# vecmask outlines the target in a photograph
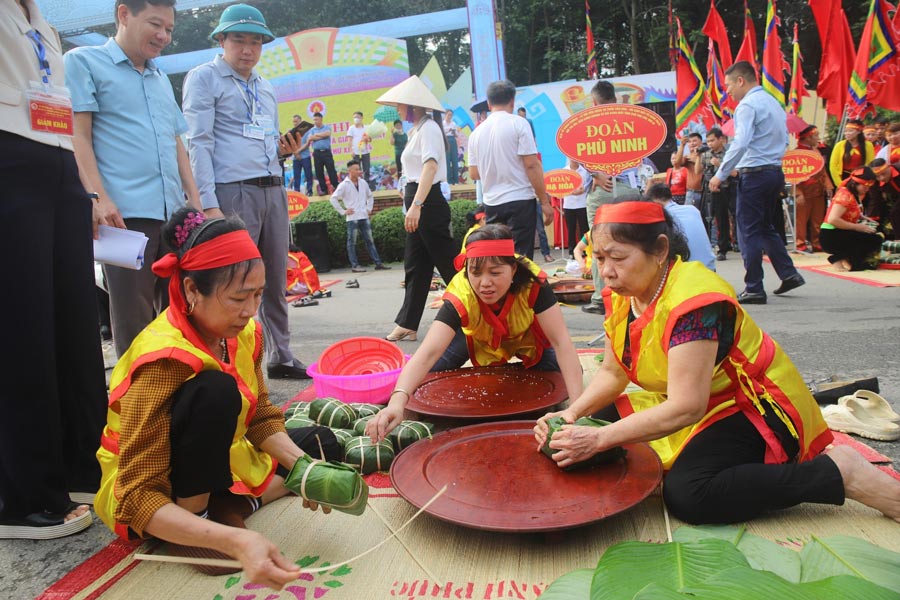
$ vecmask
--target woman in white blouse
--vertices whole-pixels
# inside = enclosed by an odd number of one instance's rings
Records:
[[[457,137],[458,133],[458,128],[453,119],[453,110],[447,109],[444,116],[443,126],[444,132],[447,139],[447,158],[448,180],[448,184],[457,184],[459,181],[459,149]]]
[[[381,96],[376,102],[396,106],[402,118],[414,124],[409,133],[409,140],[401,156],[402,169],[407,179],[404,195],[406,240],[404,253],[405,285],[404,302],[395,320],[395,327],[385,338],[391,341],[415,340],[430,288],[434,269],[438,269],[445,283],[449,283],[456,272],[452,264],[457,250],[452,238],[450,207],[441,192],[440,184],[447,181],[447,142],[441,126],[440,113],[445,109],[417,76],[412,76]]]

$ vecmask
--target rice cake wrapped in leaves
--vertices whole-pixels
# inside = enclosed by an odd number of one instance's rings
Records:
[[[310,402],[300,401],[295,401],[289,405],[287,409],[284,412],[286,419],[295,416],[301,416],[308,417],[310,412],[311,404]]]
[[[302,414],[294,414],[290,416],[286,414],[285,417],[285,425],[286,429],[295,429],[317,425],[317,423],[306,415]]]
[[[386,440],[374,443],[367,436],[358,436],[350,439],[346,444],[344,462],[359,470],[362,474],[366,475],[378,471],[388,471],[394,458],[394,449],[390,442]]]
[[[358,435],[355,432],[349,429],[333,429],[332,431],[335,435],[336,438],[342,449],[346,448],[346,442]]]
[[[397,452],[415,442],[426,438],[431,439],[434,429],[434,425],[430,423],[406,420],[401,422],[388,436]]]
[[[570,471],[610,463],[624,458],[626,454],[626,450],[621,447],[614,447],[599,453],[584,461],[578,462],[562,469],[566,471]],[[550,448],[549,445],[554,434],[564,426],[568,424],[562,417],[553,417],[547,420],[548,427],[548,431],[545,443],[541,449],[542,453],[549,458],[559,450]],[[611,424],[606,421],[589,417],[583,417],[576,420],[573,425],[580,426],[602,427]]]
[[[351,406],[340,401],[334,398],[320,398],[315,400],[311,403],[309,416],[319,424],[330,428],[343,429],[351,425],[358,417],[355,411]]]
[[[365,435],[365,429],[368,422],[370,420],[375,416],[373,414],[369,416],[360,418],[353,422],[351,428],[356,434],[356,435],[361,436]]]
[[[362,418],[376,414],[381,411],[384,407],[380,405],[368,403],[350,403],[349,405],[356,411],[358,418]]]
[[[330,462],[314,459],[307,455],[303,455],[295,463],[284,482],[286,487],[303,498],[348,514],[360,515],[364,512],[368,496],[368,486],[357,471],[351,467],[337,462]]]

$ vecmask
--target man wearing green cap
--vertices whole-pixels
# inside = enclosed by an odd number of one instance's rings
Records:
[[[300,140],[290,135],[280,136],[275,92],[271,84],[255,71],[264,44],[274,39],[260,10],[245,4],[237,4],[226,8],[210,37],[220,44],[223,54],[189,72],[184,81],[183,108],[188,127],[188,141],[192,168],[198,185],[201,203],[208,216],[236,214],[242,218],[261,253],[266,267],[266,286],[259,312],[266,337],[269,377],[307,379],[306,365],[294,358],[291,352],[287,308],[284,296],[289,237],[286,193],[283,183],[283,171],[279,159],[299,150]]]

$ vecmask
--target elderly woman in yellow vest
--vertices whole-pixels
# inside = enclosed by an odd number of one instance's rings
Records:
[[[847,446],[828,447],[832,439],[818,407],[793,364],[778,344],[757,326],[736,299],[732,286],[697,262],[683,262],[684,243],[664,209],[643,201],[602,206],[599,221],[592,231],[594,255],[606,285],[604,292],[607,360],[583,394],[564,411],[544,416],[535,427],[536,440],[542,446],[548,430],[547,417],[560,415],[570,424],[581,416],[594,415],[616,422],[601,428],[567,425],[554,435],[549,446],[559,450],[553,457],[563,468],[607,449],[631,442],[648,441],[660,457],[667,472],[663,489],[665,503],[675,516],[690,523],[726,523],[743,521],[764,513],[806,502],[840,504],[852,497],[900,521],[900,482],[880,471]],[[620,396],[630,380],[645,391]]]
[[[401,373],[387,407],[367,424],[366,434],[380,440],[401,422],[408,399],[429,371],[440,371],[459,368],[469,359],[474,366],[503,365],[515,356],[521,359],[526,368],[561,372],[570,398],[577,398],[582,392],[582,370],[559,306],[551,289],[545,282],[546,275],[533,261],[515,254],[512,233],[506,225],[488,224],[472,232],[467,241],[464,253],[457,256],[455,265],[459,271],[451,281],[443,297],[444,302],[421,345]]]
[[[206,219],[202,213],[183,208],[163,227],[163,237],[174,250],[152,266],[159,277],[169,277],[170,307],[142,331],[112,372],[107,422],[97,455],[103,472],[94,507],[98,515],[114,532],[127,539],[155,537],[168,541],[171,553],[193,557],[238,558],[251,581],[278,588],[299,575],[298,569],[265,537],[244,527],[244,518],[262,505],[289,493],[282,483],[290,467],[304,452],[329,459],[339,458],[339,448],[332,433],[325,428],[311,427],[286,433],[281,411],[270,403],[261,368],[263,351],[261,327],[253,318],[259,306],[266,273],[260,254],[239,218]],[[204,568],[203,572],[218,574],[223,570]]]

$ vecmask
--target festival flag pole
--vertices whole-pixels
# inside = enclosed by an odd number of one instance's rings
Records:
[[[756,33],[749,8],[746,0],[744,2],[744,12],[745,16],[744,23],[744,38],[735,59],[735,63],[742,60],[749,62],[753,65],[754,69],[758,69]]]
[[[900,110],[900,78],[897,74],[897,70],[900,66],[900,52],[898,52],[898,37],[888,13],[893,7],[883,0],[872,0],[867,20],[862,35],[849,85],[849,118],[861,118],[878,106],[894,111]]]
[[[586,37],[587,53],[587,75],[588,79],[597,79],[599,75],[596,59],[595,45],[590,16],[590,7],[589,0],[585,0]]]
[[[769,0],[767,4],[766,25],[766,34],[764,40],[761,79],[762,87],[777,100],[783,108],[785,104],[784,81],[784,72],[787,65],[781,50],[780,36],[778,32],[778,27],[780,23],[776,10],[776,0]]]
[[[680,20],[675,18],[678,40],[678,58],[676,68],[676,127],[678,131],[695,115],[701,112],[707,104],[705,84],[683,32]]]
[[[792,46],[792,56],[791,83],[789,97],[789,111],[799,117],[801,116],[802,108],[802,98],[809,95],[807,90],[802,67],[802,55],[799,48],[798,31],[798,23],[795,21],[794,26]]]

